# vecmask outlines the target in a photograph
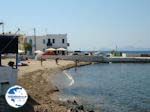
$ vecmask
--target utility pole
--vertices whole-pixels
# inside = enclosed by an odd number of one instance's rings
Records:
[[[4,24],[3,22],[2,29],[3,35],[4,33]]]
[[[4,23],[2,22],[0,22],[0,25],[2,25],[2,34],[4,31]],[[1,55],[2,55],[0,51],[0,67],[2,65],[1,62]]]
[[[34,28],[34,46],[36,52],[36,28]]]
[[[2,25],[2,33],[4,33],[4,23],[2,22],[0,22],[0,25]]]

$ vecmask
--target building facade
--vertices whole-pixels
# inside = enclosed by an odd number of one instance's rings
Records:
[[[68,41],[67,40],[67,34],[46,34],[48,35],[40,36],[27,36],[27,40],[26,38],[27,43],[29,43],[32,47],[32,48],[29,53],[30,54],[32,54],[37,50],[45,51],[47,48],[55,48],[55,49],[59,48],[63,48],[67,49],[69,45]]]
[[[25,51],[24,46],[24,45],[27,40],[26,41],[26,36],[24,35],[19,35],[18,40],[18,49],[24,51]]]

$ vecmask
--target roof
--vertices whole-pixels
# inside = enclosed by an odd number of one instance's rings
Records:
[[[20,35],[16,34],[18,35],[14,34],[0,34],[0,37],[5,36],[5,37],[9,36],[7,37],[12,37],[16,36],[17,37],[22,36]]]

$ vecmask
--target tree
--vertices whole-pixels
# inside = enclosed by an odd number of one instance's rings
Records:
[[[26,55],[28,50],[29,52],[32,48],[31,44],[27,43],[24,43],[24,47],[25,53]]]

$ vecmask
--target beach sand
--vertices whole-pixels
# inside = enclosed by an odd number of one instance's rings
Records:
[[[29,97],[27,104],[23,107],[19,109],[18,110],[18,111],[25,112],[67,112],[68,109],[65,103],[52,99],[56,99],[57,95],[56,95],[59,91],[57,87],[51,83],[51,80],[53,80],[53,75],[54,75],[59,72],[60,72],[65,69],[74,67],[76,62],[72,61],[59,60],[59,64],[57,65],[55,61],[56,60],[51,60],[43,61],[42,66],[40,61],[30,60],[29,60],[25,62],[28,63],[29,66],[23,66],[19,67],[18,72],[18,85],[20,85],[27,90]],[[2,63],[5,65],[11,60],[12,61],[14,61],[14,59],[4,59]],[[86,65],[90,63],[80,62],[79,65]]]

